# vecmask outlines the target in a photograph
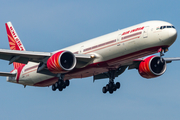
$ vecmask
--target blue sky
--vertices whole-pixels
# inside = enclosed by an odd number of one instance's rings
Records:
[[[21,119],[32,120],[41,119],[45,120],[50,119],[79,120],[83,119],[88,120],[107,120],[111,119],[118,120],[120,119],[125,120],[153,120],[170,120],[180,120],[179,110],[180,112],[180,80],[179,71],[180,62],[174,62],[167,65],[167,70],[164,75],[150,80],[146,80],[139,75],[137,70],[127,70],[115,80],[121,82],[121,89],[112,94],[103,94],[101,91],[102,87],[108,82],[108,79],[97,81],[93,83],[92,77],[81,79],[73,79],[70,86],[62,92],[57,91],[53,92],[50,87],[41,88],[28,86],[24,89],[22,85],[7,83],[5,77],[0,77],[0,119],[4,120],[17,119]],[[177,31],[180,31],[180,16],[179,18],[180,7],[179,9],[180,1],[176,0],[167,1],[161,0],[153,0],[149,1],[141,0],[132,1],[128,0],[124,1],[116,0],[111,1],[107,0],[103,0],[95,1],[96,0],[86,1],[78,0],[74,1],[70,0],[54,1],[39,1],[35,0],[27,1],[18,0],[14,1],[6,0],[1,0],[0,9],[0,48],[9,49],[5,26],[5,22],[11,21],[13,24],[26,49],[32,51],[43,51],[50,52],[102,35],[149,20],[163,20],[171,23],[176,27]],[[180,41],[178,36],[176,41],[165,55],[165,57],[180,57],[179,50]],[[10,71],[13,69],[12,65],[8,65],[7,61],[0,60],[0,71]]]

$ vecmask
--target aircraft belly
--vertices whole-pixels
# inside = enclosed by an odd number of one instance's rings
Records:
[[[30,74],[32,74],[31,77],[32,75],[31,80],[32,80],[34,84],[51,78],[53,77],[48,75],[37,73],[35,70],[34,72]]]
[[[84,68],[78,69],[76,69],[72,71],[67,74],[66,75],[66,79],[79,78],[89,77],[95,75],[106,72],[110,69],[116,69],[121,66],[127,65],[133,62],[134,59],[136,59],[152,54],[156,53],[160,47],[162,47],[164,46],[157,46],[155,47],[148,48],[141,50],[137,50],[139,51],[134,52],[111,59],[108,60],[95,63],[89,65]],[[165,47],[166,47],[165,45],[164,48]]]
[[[25,85],[29,85],[33,86],[35,84],[51,78],[53,77],[48,75],[37,73],[37,69],[39,64],[37,63],[33,63],[31,62],[29,63],[24,67],[20,76],[19,83]]]

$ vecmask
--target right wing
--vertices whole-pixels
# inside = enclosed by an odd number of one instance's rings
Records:
[[[172,61],[176,61],[180,60],[180,57],[177,57],[173,58],[165,58],[163,59],[167,62],[165,63],[171,63]]]
[[[127,65],[119,67],[116,72],[115,75],[115,77],[117,77],[123,73],[126,69],[128,66],[128,70],[133,69],[138,69],[139,68],[139,64],[146,58],[141,58],[133,60],[133,62]],[[107,72],[103,73],[96,75],[93,76],[93,81],[100,79],[102,79],[109,78],[109,74],[110,73]],[[174,58],[163,58],[166,62],[167,63],[171,63],[173,61],[179,61],[180,59],[180,57],[176,57]]]
[[[140,62],[144,60],[146,58],[138,58],[140,59],[135,59],[131,65],[129,65],[128,70],[133,69],[138,69]],[[173,58],[163,58],[166,62],[167,63],[171,63],[173,61],[179,61],[180,59],[180,57],[175,57]]]

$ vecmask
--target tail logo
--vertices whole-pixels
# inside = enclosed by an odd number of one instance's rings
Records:
[[[17,50],[16,45],[18,46],[20,51],[23,51],[24,50],[24,48],[20,40],[19,40],[18,36],[16,35],[16,32],[14,30],[12,26],[10,28],[11,35],[8,35],[10,41],[9,40],[10,48],[11,50]],[[12,37],[11,37],[12,34]],[[12,38],[13,37],[13,38]]]

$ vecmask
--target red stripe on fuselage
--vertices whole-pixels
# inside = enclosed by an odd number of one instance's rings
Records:
[[[25,65],[26,64],[24,64],[20,65],[17,69],[17,75],[16,80],[18,84],[19,82],[20,75],[22,70]]]

